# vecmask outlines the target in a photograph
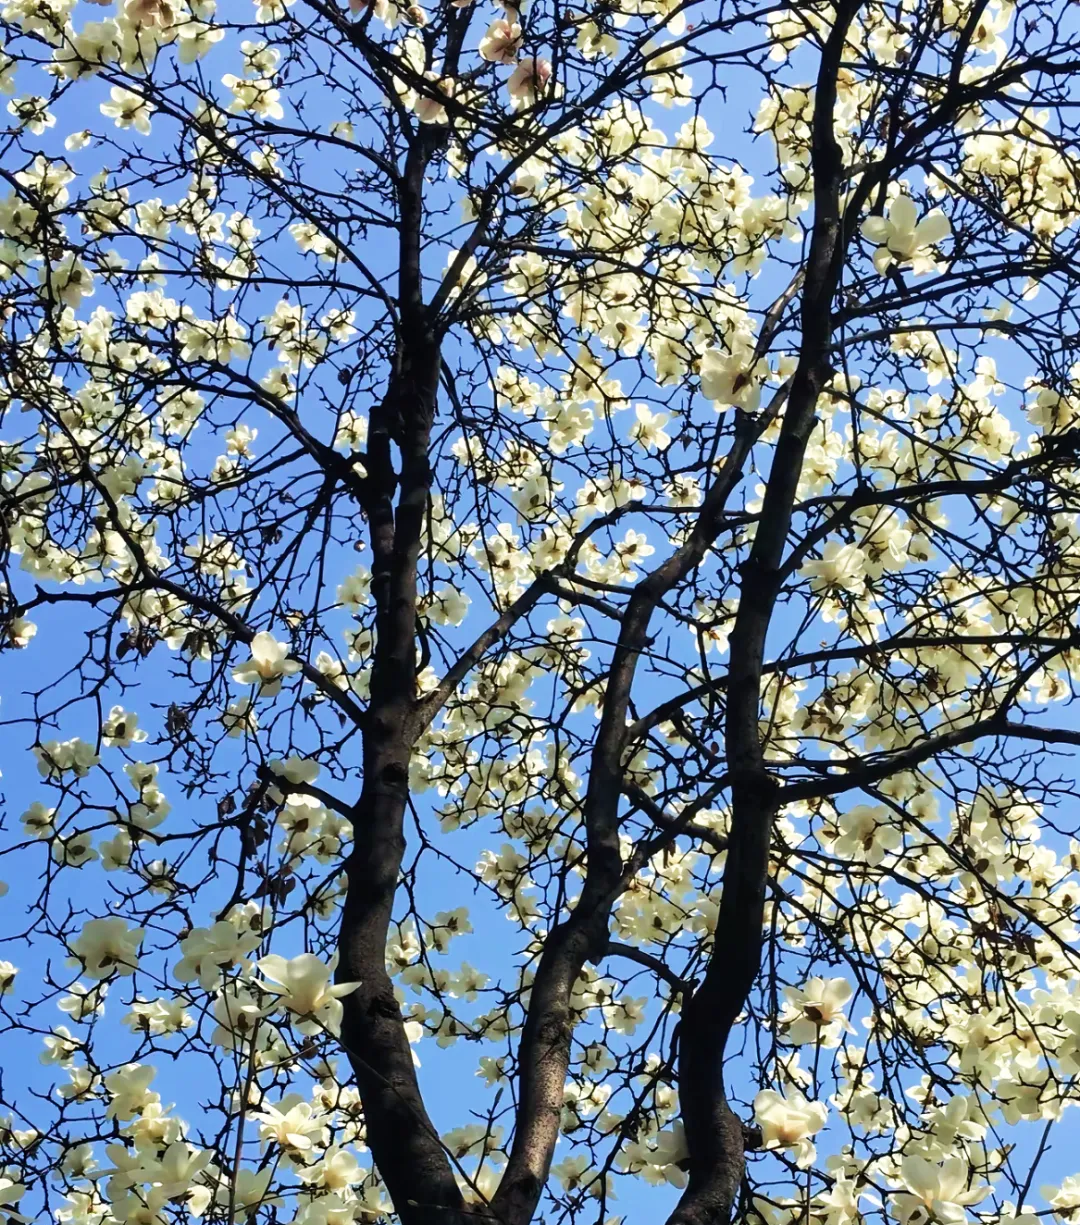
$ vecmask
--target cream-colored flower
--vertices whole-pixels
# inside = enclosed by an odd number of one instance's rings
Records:
[[[800,573],[810,578],[811,589],[815,591],[834,591],[838,589],[856,593],[863,591],[865,584],[865,553],[855,545],[842,543],[836,539],[826,543],[821,559],[805,562]]]
[[[816,1150],[811,1139],[825,1124],[828,1111],[824,1103],[810,1101],[796,1088],[788,1087],[783,1095],[771,1089],[762,1090],[754,1098],[755,1121],[761,1129],[764,1148],[789,1148],[795,1151],[797,1166],[807,1168],[816,1158]]]
[[[873,258],[878,273],[884,273],[890,264],[913,264],[916,272],[930,270],[934,262],[929,249],[949,237],[951,233],[950,222],[940,208],[934,208],[919,221],[916,205],[910,197],[901,194],[895,198],[889,206],[886,217],[869,217],[862,223],[861,230],[863,235],[878,246]]]
[[[836,854],[848,859],[860,860],[872,866],[880,864],[888,851],[896,850],[902,843],[903,838],[888,810],[880,806],[856,805],[839,815],[837,822],[839,836],[833,844],[833,849]]]
[[[709,349],[702,355],[700,367],[701,393],[718,407],[736,407],[746,412],[755,412],[760,404],[762,363],[753,363],[752,354],[738,352],[730,353],[717,349]]]
[[[86,973],[89,977],[100,980],[115,974],[122,976],[130,976],[138,966],[138,952],[144,933],[144,928],[129,928],[122,916],[91,920],[85,924],[79,936],[72,945],[72,952],[83,964]]]
[[[262,696],[274,696],[279,692],[282,680],[300,671],[301,663],[288,658],[289,649],[287,645],[276,640],[270,632],[264,631],[255,635],[250,644],[251,658],[233,671],[233,679],[239,683],[260,685]]]
[[[311,1102],[296,1093],[291,1093],[275,1106],[264,1104],[261,1110],[252,1116],[260,1125],[260,1137],[265,1142],[273,1142],[284,1150],[289,1156],[300,1157],[313,1149],[315,1142],[324,1143],[328,1134],[326,1114],[316,1111]]]
[[[966,1207],[979,1202],[989,1193],[989,1186],[968,1186],[970,1170],[968,1162],[958,1156],[948,1157],[941,1165],[918,1156],[910,1155],[903,1159],[901,1165],[901,1178],[906,1190],[891,1197],[894,1211],[902,1225],[924,1225],[931,1220],[946,1225],[959,1224],[967,1219]]]
[[[813,977],[802,988],[788,987],[784,989],[785,1003],[780,1019],[785,1026],[785,1038],[794,1045],[817,1043],[825,1047],[836,1047],[844,1031],[853,1032],[844,1015],[843,1008],[852,995],[851,987],[844,979]]]
[[[340,999],[356,989],[360,982],[332,984],[331,979],[337,960],[336,954],[327,965],[313,954],[305,953],[290,959],[272,953],[258,960],[257,966],[266,981],[259,985],[278,998],[264,1013],[269,1014],[281,1006],[300,1018],[299,1029],[303,1032],[318,1032],[322,1027],[336,1033],[340,1024],[341,1010]]]

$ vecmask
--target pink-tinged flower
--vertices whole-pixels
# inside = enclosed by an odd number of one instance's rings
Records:
[[[456,82],[451,78],[441,78],[438,73],[428,71],[423,74],[425,79],[434,86],[430,92],[418,93],[412,109],[421,123],[430,124],[442,124],[448,122],[448,115],[443,102],[454,97]]]
[[[497,19],[490,24],[479,45],[479,53],[484,60],[494,63],[509,64],[515,63],[522,43],[522,31],[518,22],[505,19]]]
[[[524,107],[534,105],[548,90],[552,74],[552,66],[549,60],[532,57],[524,57],[519,63],[507,83],[508,91],[515,107]]]

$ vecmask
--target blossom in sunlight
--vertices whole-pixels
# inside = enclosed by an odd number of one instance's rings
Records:
[[[11,1220],[27,1223],[32,1219],[16,1211],[15,1207],[27,1193],[28,1189],[26,1185],[13,1179],[9,1174],[0,1174],[0,1214]]]
[[[270,697],[278,694],[283,679],[295,674],[301,670],[300,661],[288,659],[289,645],[277,641],[269,631],[262,631],[254,636],[250,644],[251,658],[233,670],[233,680],[245,684],[259,684],[261,695]]]
[[[809,578],[812,589],[816,591],[830,591],[841,590],[856,593],[861,592],[865,586],[866,554],[855,544],[845,544],[837,540],[831,540],[826,543],[820,559],[807,561],[799,572]]]
[[[175,968],[174,975],[179,982],[186,983],[198,980],[204,988],[211,989],[218,985],[222,973],[244,963],[244,957],[257,947],[261,940],[261,933],[251,932],[238,933],[235,927],[226,920],[219,920],[209,927],[194,929],[179,943],[183,956]]]
[[[35,746],[33,751],[38,761],[38,771],[44,778],[57,778],[70,771],[76,778],[84,778],[100,760],[92,744],[77,738],[62,742],[50,740],[41,745]]]
[[[171,1200],[188,1198],[193,1190],[193,1179],[208,1167],[213,1155],[211,1151],[199,1149],[182,1140],[176,1140],[169,1144],[157,1163],[153,1181],[162,1196]],[[188,1209],[194,1215],[200,1215],[189,1198]]]
[[[132,127],[142,135],[149,135],[151,128],[150,118],[156,108],[139,94],[115,85],[111,90],[111,101],[100,104],[100,110],[103,115],[114,120],[115,125],[120,128]]]
[[[167,28],[177,21],[181,10],[178,0],[126,0],[124,11],[126,17],[134,24],[140,26],[155,26]]]
[[[782,1095],[771,1089],[762,1090],[754,1098],[754,1117],[762,1133],[762,1147],[767,1148],[789,1148],[794,1151],[799,1168],[808,1168],[816,1158],[816,1150],[811,1139],[825,1124],[828,1112],[827,1106],[822,1102],[810,1101],[796,1088],[789,1086]]]
[[[815,1042],[827,1047],[836,1047],[844,1031],[853,1032],[851,1025],[846,1021],[843,1010],[852,993],[850,985],[844,979],[813,977],[802,988],[788,987],[784,989],[785,1004],[780,1019],[784,1027],[784,1037],[795,1046]]]
[[[252,735],[258,730],[259,724],[254,703],[250,697],[244,696],[228,704],[221,717],[221,722],[229,737],[234,738],[247,735]]]
[[[106,1117],[128,1120],[135,1114],[140,1112],[149,1101],[157,1097],[149,1091],[149,1085],[156,1075],[155,1069],[149,1065],[131,1063],[124,1066],[104,1077],[104,1085],[111,1098]]]
[[[108,717],[102,725],[102,743],[108,746],[125,748],[135,743],[139,743],[147,739],[146,731],[138,728],[138,716],[118,705],[111,707]]]
[[[261,1170],[240,1167],[231,1185],[228,1180],[222,1180],[216,1198],[222,1208],[232,1202],[233,1208],[232,1220],[239,1221],[254,1218],[258,1209],[282,1205],[282,1198],[272,1192],[271,1184],[275,1171],[269,1167]]]
[[[326,964],[311,952],[289,959],[273,953],[258,960],[257,967],[265,981],[259,985],[277,998],[265,1011],[266,1016],[281,1006],[300,1018],[299,1029],[303,1032],[317,1032],[324,1027],[335,1033],[340,1026],[341,1010],[340,999],[354,991],[360,984],[356,982],[332,984],[331,978],[337,963],[337,954]]]
[[[137,967],[139,950],[144,934],[144,928],[129,928],[126,920],[121,917],[89,920],[71,947],[72,953],[82,963],[86,974],[93,979],[103,979],[115,974],[122,977],[131,975]]]
[[[630,438],[637,442],[647,451],[656,450],[665,451],[671,442],[671,436],[663,430],[670,420],[669,414],[653,413],[645,404],[636,404],[635,409],[636,422],[630,429]]]
[[[178,338],[182,346],[181,355],[183,360],[193,362],[217,362],[226,364],[234,358],[244,358],[251,354],[251,346],[246,339],[247,330],[230,311],[218,320],[210,321],[194,320],[181,326],[178,330]]]
[[[19,616],[11,619],[4,628],[3,632],[10,643],[17,648],[25,648],[37,633],[37,624],[25,617]]]
[[[296,1092],[285,1097],[276,1105],[264,1104],[261,1110],[251,1117],[260,1123],[260,1137],[265,1142],[271,1142],[281,1147],[290,1157],[303,1158],[304,1154],[311,1152],[316,1143],[324,1143],[328,1134],[328,1115],[316,1110],[313,1104]]]
[[[547,93],[551,82],[552,68],[551,62],[543,58],[523,57],[506,83],[514,107],[532,106]]]
[[[444,77],[434,71],[428,71],[422,74],[427,84],[422,93],[418,90],[413,96],[413,110],[420,122],[427,124],[443,124],[448,122],[448,115],[444,102],[453,98],[456,88],[456,83],[452,78]]]
[[[832,845],[833,852],[845,858],[864,861],[871,866],[876,866],[882,862],[888,852],[896,850],[903,844],[903,835],[888,810],[880,806],[856,805],[837,816],[838,836]]]
[[[719,407],[736,407],[745,412],[755,412],[760,404],[761,392],[760,363],[755,364],[752,355],[740,352],[728,353],[718,349],[709,349],[702,355],[700,368],[701,390],[704,397]]]
[[[40,801],[34,801],[22,815],[21,818],[26,836],[41,838],[51,837],[55,832],[53,824],[53,818],[56,812],[56,808],[48,808]]]
[[[123,1023],[134,1033],[142,1032],[152,1036],[177,1033],[194,1025],[194,1018],[185,1010],[185,1001],[178,998],[169,1000],[161,998],[151,1001],[138,999],[133,1002],[131,1010],[123,1019]]]
[[[916,272],[929,270],[933,265],[931,247],[945,240],[951,233],[951,227],[948,219],[940,208],[933,209],[920,220],[915,202],[907,195],[898,195],[890,204],[885,217],[869,217],[862,223],[861,232],[867,238],[878,245],[873,257],[875,268],[883,274],[890,264],[914,264]]]
[[[980,1202],[991,1191],[987,1185],[969,1185],[970,1164],[961,1157],[953,1156],[939,1164],[922,1157],[911,1155],[902,1158],[900,1176],[905,1189],[891,1197],[894,1212],[901,1225],[926,1225],[931,1221],[949,1225],[957,1225],[967,1219],[966,1207]]]
[[[514,20],[504,18],[493,21],[489,26],[479,45],[479,53],[482,58],[490,62],[502,64],[515,64],[522,42],[522,30],[520,24]]]

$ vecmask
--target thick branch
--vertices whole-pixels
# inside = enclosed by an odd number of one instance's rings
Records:
[[[680,1042],[680,1097],[689,1153],[689,1183],[668,1225],[711,1225],[729,1221],[742,1178],[745,1158],[742,1128],[728,1105],[723,1082],[723,1056],[728,1037],[759,970],[768,852],[778,788],[765,766],[759,731],[760,694],[766,637],[780,583],[779,572],[819,393],[830,376],[831,309],[842,257],[840,195],[843,166],[834,133],[836,82],[847,31],[859,4],[850,0],[838,6],[835,23],[825,44],[818,73],[813,127],[814,223],[802,292],[800,353],[750,555],[743,568],[739,607],[731,637],[726,732],[727,763],[732,782],[732,816],[714,950],[704,981],[685,1005]]]
[[[404,829],[415,692],[417,567],[430,495],[431,475],[428,453],[437,397],[440,353],[422,301],[420,259],[425,168],[436,147],[437,135],[423,130],[413,139],[400,184],[399,304],[402,320],[401,337],[386,396],[371,412],[369,439],[370,475],[365,497],[373,547],[372,592],[376,606],[370,705],[363,731],[363,786],[353,814],[355,845],[345,864],[348,886],[339,935],[339,981],[357,981],[361,985],[345,998],[342,1037],[360,1091],[372,1154],[403,1225],[459,1225],[467,1219],[453,1170],[422,1100],[402,1015],[385,964],[386,943],[405,847]],[[393,442],[400,451],[400,478],[394,469]]]

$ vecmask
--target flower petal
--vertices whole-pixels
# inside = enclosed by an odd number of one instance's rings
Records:
[[[948,219],[941,209],[934,209],[921,220],[915,230],[915,237],[917,246],[933,245],[942,241],[951,235],[951,226]]]
[[[917,210],[914,201],[906,195],[901,195],[892,201],[888,210],[888,217],[895,230],[901,233],[909,234],[914,230],[917,219]]]

